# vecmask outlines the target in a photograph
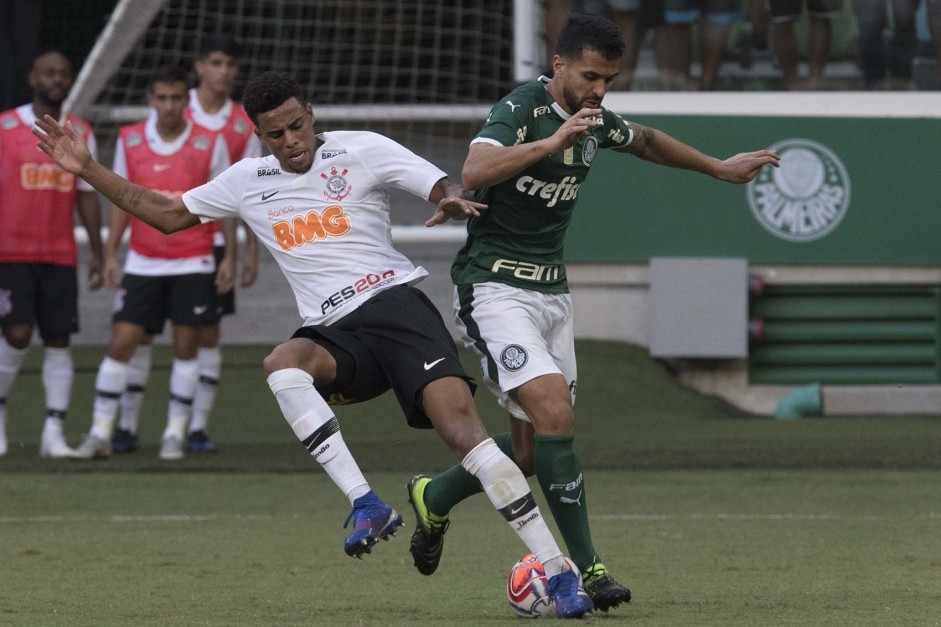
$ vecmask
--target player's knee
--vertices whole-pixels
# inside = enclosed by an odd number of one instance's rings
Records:
[[[279,345],[263,359],[263,366],[266,376],[270,376],[274,372],[288,368],[293,368],[298,366],[293,359],[289,359],[289,354]]]
[[[13,348],[18,350],[22,350],[28,347],[32,336],[33,330],[32,325],[27,325],[12,325],[3,328],[3,336],[6,342]]]

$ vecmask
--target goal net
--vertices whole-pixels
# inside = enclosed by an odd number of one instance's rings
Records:
[[[241,45],[240,72],[233,96],[237,101],[248,78],[270,69],[287,71],[298,79],[315,108],[318,131],[337,129],[367,129],[387,135],[435,163],[453,177],[458,177],[468,142],[486,116],[490,105],[514,86],[518,72],[514,64],[514,10],[518,16],[520,0],[317,0],[121,0],[81,71],[67,107],[94,122],[104,162],[108,164],[117,126],[141,119],[146,115],[145,92],[150,70],[166,62],[191,66],[203,36],[220,31],[237,35]],[[538,19],[528,29],[538,33]],[[522,3],[534,8],[540,2]]]

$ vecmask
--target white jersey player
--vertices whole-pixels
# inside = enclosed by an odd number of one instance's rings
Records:
[[[463,198],[464,190],[448,181],[441,172],[387,139],[363,133],[314,133],[314,114],[296,81],[285,73],[267,72],[249,81],[242,100],[272,158],[242,161],[211,182],[173,200],[147,191],[113,174],[88,156],[80,137],[48,118],[37,123],[40,148],[67,170],[76,173],[127,212],[168,233],[188,228],[204,220],[235,214],[243,219],[275,256],[294,290],[305,326],[271,352],[264,361],[269,386],[294,433],[352,504],[353,529],[343,544],[347,555],[360,557],[402,525],[402,517],[373,492],[343,440],[338,421],[328,403],[365,401],[392,388],[411,427],[433,427],[481,485],[498,512],[544,565],[549,579],[549,591],[559,617],[577,618],[591,611],[592,605],[549,530],[523,474],[487,434],[474,405],[469,381],[447,328],[428,298],[412,285],[426,274],[390,246],[388,188],[400,188],[421,194],[438,206],[428,225],[479,214],[484,205]]]

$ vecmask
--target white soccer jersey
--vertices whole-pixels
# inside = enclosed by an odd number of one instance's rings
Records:
[[[386,137],[371,132],[339,131],[317,135],[323,142],[316,151],[311,170],[301,175],[283,172],[274,156],[239,161],[212,181],[182,195],[188,210],[205,221],[229,217],[240,217],[271,252],[292,287],[304,325],[330,324],[358,307],[380,291],[396,285],[417,283],[428,274],[425,268],[415,266],[392,246],[388,189],[397,187],[427,199],[436,183],[447,176],[443,171]]]

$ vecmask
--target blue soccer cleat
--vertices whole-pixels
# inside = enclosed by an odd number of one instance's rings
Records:
[[[213,453],[217,452],[218,448],[216,444],[210,440],[207,432],[203,430],[197,430],[189,433],[187,439],[187,451],[195,453]]]
[[[127,454],[136,452],[139,447],[139,441],[137,435],[128,430],[122,429],[116,429],[112,437],[112,452],[115,454]]]
[[[580,618],[593,610],[592,600],[579,584],[577,572],[568,570],[549,578],[549,595],[555,605],[556,616],[563,619],[574,618]]]
[[[365,495],[354,500],[352,511],[344,523],[345,529],[353,519],[353,529],[344,542],[344,550],[348,556],[361,558],[364,553],[370,553],[373,546],[380,540],[388,540],[389,536],[394,536],[396,529],[404,523],[402,516],[378,497],[374,492],[370,491]]]

